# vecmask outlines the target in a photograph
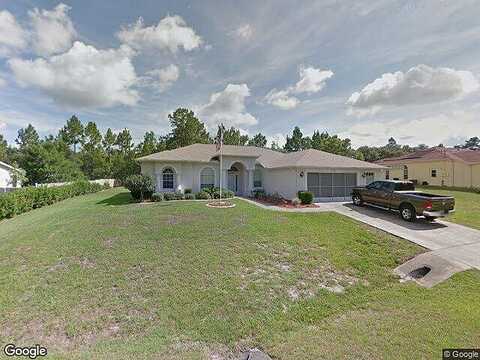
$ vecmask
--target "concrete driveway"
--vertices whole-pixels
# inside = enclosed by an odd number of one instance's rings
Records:
[[[397,213],[381,209],[366,206],[362,207],[355,206],[350,203],[321,203],[318,204],[323,211],[329,210],[334,211],[382,230],[420,245],[428,249],[432,250],[432,254],[436,255],[462,266],[474,267],[480,270],[480,231],[464,226],[448,222],[441,220],[437,220],[432,223],[428,222],[421,218],[412,223],[403,221]]]

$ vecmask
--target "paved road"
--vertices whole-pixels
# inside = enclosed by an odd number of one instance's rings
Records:
[[[318,205],[325,210],[335,211],[349,217],[403,238],[420,245],[428,249],[432,250],[432,253],[450,261],[480,269],[480,231],[464,226],[441,220],[437,220],[432,223],[426,221],[421,218],[412,223],[403,221],[396,213],[381,209],[369,207],[358,207],[348,203],[324,203]]]
[[[315,212],[334,211],[392,234],[408,240],[433,251],[431,253],[463,267],[472,267],[480,269],[480,231],[464,226],[441,220],[437,220],[432,223],[426,221],[421,218],[412,223],[403,221],[398,214],[386,210],[364,206],[365,207],[357,207],[345,202],[318,203],[319,208],[291,209],[286,209],[274,206],[265,205],[246,199],[242,199],[248,202],[267,209],[279,211],[296,212]]]

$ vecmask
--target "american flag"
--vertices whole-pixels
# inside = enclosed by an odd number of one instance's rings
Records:
[[[216,140],[216,151],[220,151],[220,150],[222,147],[223,143],[223,139],[224,127],[223,123],[219,125],[219,127]]]

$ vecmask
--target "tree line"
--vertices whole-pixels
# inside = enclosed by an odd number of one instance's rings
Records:
[[[138,144],[134,143],[130,131],[126,128],[116,133],[109,127],[103,134],[98,128],[95,122],[82,123],[74,114],[59,131],[56,135],[51,134],[41,139],[35,127],[31,124],[19,130],[14,146],[10,144],[0,134],[0,160],[21,168],[24,172],[24,183],[28,185],[39,183],[60,182],[84,179],[114,178],[121,180],[140,171],[136,158],[160,151],[169,150],[197,143],[213,143],[218,134],[210,134],[204,124],[195,115],[193,111],[185,108],[179,108],[168,116],[171,128],[170,133],[158,135],[151,131],[146,132],[142,140]],[[286,144],[282,147],[275,142],[270,145],[272,150],[288,152],[310,149],[316,149],[368,161],[375,161],[386,157],[397,156],[420,149],[425,149],[425,144],[414,147],[397,144],[394,138],[390,138],[385,146],[378,147],[364,146],[354,150],[349,139],[331,135],[326,132],[315,131],[312,136],[304,136],[300,128],[295,126],[292,133],[286,137]],[[243,133],[238,129],[232,127],[228,129],[222,128],[224,144],[231,145],[267,147],[267,138],[261,132],[251,137]],[[466,144],[475,143],[475,139],[471,138]]]

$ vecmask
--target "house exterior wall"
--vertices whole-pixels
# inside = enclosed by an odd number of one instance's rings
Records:
[[[443,160],[445,161],[429,161],[407,162],[399,164],[390,165],[389,175],[391,179],[397,178],[403,180],[404,165],[408,166],[408,180],[417,180],[419,184],[425,181],[430,185],[443,186],[466,187],[480,187],[480,164],[474,165],[466,164],[459,161]],[[437,177],[432,177],[432,170],[437,170]]]
[[[226,155],[222,162],[223,171],[221,173],[219,162],[215,161],[208,163],[172,162],[141,162],[141,173],[150,176],[154,179],[157,187],[155,191],[172,191],[161,189],[161,178],[163,169],[170,166],[175,172],[176,176],[175,191],[183,191],[190,188],[194,192],[200,191],[200,173],[203,168],[210,167],[214,169],[215,173],[215,186],[220,186],[220,174],[224,175],[222,187],[227,188],[227,172],[230,167],[236,163],[240,163],[242,173],[241,194],[248,197],[253,189],[253,174],[255,169],[260,170],[262,174],[262,187],[265,192],[270,194],[277,193],[287,199],[292,199],[296,197],[299,190],[307,190],[307,176],[308,172],[339,173],[357,173],[357,186],[366,185],[366,181],[365,172],[373,172],[375,180],[384,179],[384,170],[343,169],[321,168],[295,168],[267,169],[255,164],[255,159],[249,158],[228,157]],[[303,176],[299,175],[303,172]]]
[[[289,168],[287,169],[264,169],[263,179],[264,179],[263,189],[268,193],[277,193],[286,198],[287,199],[292,199],[298,196],[297,195],[298,191],[307,191],[307,178],[309,172],[316,173],[357,173],[357,186],[362,186],[366,185],[366,178],[364,175],[365,172],[374,172],[374,180],[384,179],[384,170],[345,169],[319,168]],[[341,198],[330,198],[334,200],[345,200],[350,197]],[[303,177],[300,175],[303,171]]]
[[[0,188],[10,188],[21,187],[21,185],[19,182],[14,186],[12,178],[11,170],[3,167],[4,166],[0,166]]]

